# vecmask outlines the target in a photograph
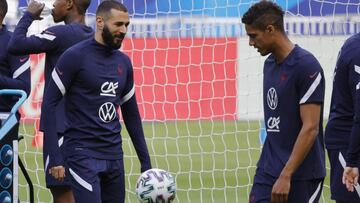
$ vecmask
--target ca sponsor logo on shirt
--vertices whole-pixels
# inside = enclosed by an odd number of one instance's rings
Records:
[[[275,110],[277,107],[278,103],[278,99],[277,94],[275,88],[273,88],[273,87],[269,89],[267,93],[267,102],[268,106],[271,110]]]
[[[114,120],[116,116],[116,109],[113,103],[109,102],[105,102],[107,103],[102,104],[99,109],[99,117],[103,122],[108,123]]]
[[[280,132],[279,123],[280,125],[280,116],[278,117],[270,117],[267,121],[267,132]]]
[[[110,82],[106,81],[108,82],[104,82],[101,87],[101,91],[100,95],[102,96],[106,96],[115,97],[116,95],[116,90],[118,87],[118,82],[114,83],[115,82]]]

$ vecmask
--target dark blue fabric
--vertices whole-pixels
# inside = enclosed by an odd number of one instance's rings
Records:
[[[325,83],[323,71],[319,63],[312,54],[296,45],[295,47],[287,57],[280,65],[276,63],[273,55],[270,55],[265,62],[264,66],[263,99],[265,125],[267,133],[267,137],[264,143],[260,159],[257,166],[261,168],[274,177],[278,177],[283,168],[287,162],[293,150],[294,144],[297,139],[302,126],[300,114],[300,105],[311,103],[316,103],[321,105],[321,115],[324,97]],[[323,139],[322,116],[321,116],[319,126],[319,133],[316,138],[312,147],[302,163],[292,176],[292,180],[305,180],[321,178],[325,177],[325,159]]]
[[[0,29],[0,89],[17,89],[24,90],[29,96],[31,87],[30,70],[30,61],[29,56],[25,54],[17,56],[12,54],[8,53],[7,46],[12,35],[12,33],[8,31],[5,25]],[[18,100],[18,96],[0,95],[0,112],[10,112],[11,109]],[[15,78],[13,77],[15,72],[22,73]],[[22,72],[20,69],[25,68]]]
[[[32,16],[28,11],[23,16],[19,21],[14,31],[14,33],[8,45],[8,49],[10,53],[18,55],[21,54],[31,54],[46,53],[44,74],[45,78],[45,90],[51,77],[51,73],[58,59],[63,52],[73,45],[85,39],[87,39],[93,36],[93,29],[82,24],[74,23],[63,25],[57,25],[46,29],[39,34],[27,36],[28,29],[34,20]],[[65,128],[64,123],[65,118],[64,115],[64,105],[62,100],[55,113],[58,118],[57,128],[58,132],[63,133]],[[41,125],[39,129],[44,129]]]
[[[345,158],[347,152],[347,148],[342,148],[344,149],[329,149],[327,150],[331,169],[330,172],[330,181],[331,199],[336,200],[340,202],[345,202],[358,203],[360,202],[360,198],[356,191],[352,192],[347,191],[346,187],[342,182],[343,173],[344,169],[339,159],[339,153],[341,152],[342,156]]]
[[[82,24],[75,23],[50,27],[40,33],[35,35],[27,36],[28,29],[34,20],[32,14],[25,12],[23,16],[19,21],[14,31],[14,33],[8,45],[8,51],[15,55],[24,54],[31,54],[46,53],[44,74],[45,78],[45,90],[51,77],[51,73],[60,55],[67,49],[78,42],[93,36],[93,30],[89,27]],[[60,100],[60,103],[52,116],[58,117],[56,126],[52,126],[56,129],[57,133],[64,133],[65,129],[65,123],[64,102]],[[62,185],[66,185],[69,183],[56,181],[49,173],[45,173],[47,186]],[[43,154],[45,162],[49,153],[48,149],[54,148],[54,146],[49,144],[46,138],[44,138]],[[56,157],[51,157],[49,161],[58,160],[63,163],[61,154],[57,154]],[[44,126],[40,126],[41,131]],[[55,144],[57,146],[57,140]]]
[[[315,197],[313,202],[316,203],[318,202],[322,192],[323,183],[323,179],[314,179],[312,180],[292,180],[288,198],[288,203],[303,203],[308,202],[313,195]],[[251,191],[249,197],[249,203],[269,203],[271,200],[271,196],[272,188],[278,178],[271,176],[263,171],[262,169],[258,168],[255,175],[254,179],[254,183]]]
[[[355,99],[356,95],[356,87],[360,80],[360,73],[356,71],[358,65],[360,71],[360,34],[357,34],[346,40],[339,53],[335,69],[334,71],[332,95],[331,97],[330,112],[325,132],[325,141],[327,149],[339,149],[348,147],[350,136],[353,130],[355,112],[355,108],[360,108],[360,99]],[[355,134],[360,134],[360,129],[356,130]]]
[[[133,70],[130,60],[127,56],[118,50],[113,50],[95,41],[95,39],[90,39],[82,42],[68,49],[60,58],[53,73],[53,76],[45,92],[43,109],[42,110],[43,124],[45,131],[45,138],[55,145],[57,136],[54,128],[57,118],[53,116],[57,105],[64,95],[65,99],[66,124],[65,137],[65,156],[83,155],[95,158],[113,160],[118,159],[122,159],[123,154],[122,150],[121,125],[119,121],[119,106],[122,112],[124,121],[141,163],[141,171],[151,168],[150,159],[146,145],[134,91]],[[58,154],[58,149],[52,148],[49,156]]]
[[[125,184],[124,165],[122,159],[116,160],[106,160],[91,158],[84,156],[76,156],[67,157],[67,163],[69,167],[70,173],[71,185],[74,196],[76,202],[80,202],[103,203],[112,203],[116,202],[121,203],[125,201]]]

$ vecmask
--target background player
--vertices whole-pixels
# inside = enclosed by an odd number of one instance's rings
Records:
[[[331,198],[335,200],[339,203],[354,202],[360,202],[360,198],[358,193],[354,193],[348,192],[342,183],[342,178],[351,134],[360,134],[359,128],[356,128],[355,124],[359,122],[354,115],[355,109],[360,109],[360,100],[355,98],[356,93],[360,79],[360,34],[355,34],[355,35],[346,40],[339,53],[333,77],[333,87],[331,101],[330,112],[328,121],[325,132],[325,141],[331,167],[330,171],[331,175],[330,178]],[[351,166],[360,166],[351,164]]]
[[[30,2],[26,11],[18,23],[14,31],[14,34],[9,43],[9,52],[16,54],[29,54],[46,53],[45,66],[45,90],[48,85],[48,81],[51,77],[50,75],[58,59],[63,52],[71,46],[82,40],[89,38],[93,35],[93,30],[89,27],[85,25],[85,12],[89,5],[91,0],[56,0],[53,5],[52,14],[54,22],[64,22],[66,25],[59,25],[48,28],[41,33],[27,37],[26,36],[28,29],[34,20],[41,20],[40,14],[44,8],[45,4],[34,1]],[[48,172],[48,166],[54,162],[58,162],[62,159],[61,154],[56,154],[57,157],[50,157],[47,149],[55,147],[50,145],[49,144],[45,137],[44,142],[43,153],[46,178],[46,184],[53,196],[55,203],[69,203],[74,202],[73,196],[67,179],[61,182],[53,178]],[[57,125],[52,127],[57,129],[59,140],[57,144],[61,145],[63,143],[64,123],[64,105],[62,100],[54,113],[58,119]],[[42,125],[40,128],[43,129]]]
[[[360,109],[358,105],[356,105],[354,111],[355,109],[354,118],[354,123],[352,129],[349,144],[350,142],[347,157],[347,165],[344,170],[343,177],[343,182],[346,186],[346,187],[350,192],[354,192],[354,189],[356,189],[356,193],[354,194],[359,194],[359,185],[358,181],[359,177],[360,144]],[[356,90],[355,94],[356,94],[355,100],[360,101],[360,80],[357,86],[356,85]]]
[[[65,96],[66,128],[64,150],[66,164],[69,168],[71,176],[71,184],[76,202],[90,202],[94,203],[107,202],[125,202],[125,182],[121,132],[118,111],[120,106],[124,121],[140,161],[142,172],[151,168],[150,159],[143,132],[141,118],[138,110],[135,93],[135,85],[133,79],[133,69],[129,57],[118,50],[125,36],[129,23],[129,15],[125,6],[117,1],[110,0],[101,2],[96,12],[96,32],[94,38],[80,43],[70,48],[61,56],[52,73],[52,78],[45,93],[42,110],[44,131],[44,136],[50,141],[52,146],[56,146],[57,136],[54,128],[57,118],[53,116],[60,100]],[[60,167],[65,163],[59,161],[49,164],[50,172],[54,177],[60,180],[64,178],[64,174]],[[49,150],[50,156],[56,156],[59,152],[58,146]]]
[[[263,93],[264,117],[266,125],[267,135],[258,163],[250,198],[250,202],[297,202],[301,203],[310,201],[317,202],[320,196],[325,172],[324,149],[322,137],[322,114],[325,82],[321,66],[312,54],[291,42],[285,34],[283,17],[284,13],[280,7],[274,3],[266,1],[260,1],[252,6],[241,18],[249,38],[249,45],[255,47],[262,56],[270,54],[264,64]]]
[[[23,90],[29,95],[31,87],[30,76],[30,60],[28,55],[19,56],[15,56],[7,52],[6,48],[12,34],[3,23],[6,14],[8,9],[7,0],[0,0],[0,89],[18,89]],[[14,96],[6,96],[2,95],[0,98],[0,112],[10,112],[12,107],[16,102],[18,98]],[[18,136],[18,125],[13,128],[12,132],[14,136]],[[20,118],[20,114],[17,114],[18,118]],[[1,128],[1,121],[0,126]]]

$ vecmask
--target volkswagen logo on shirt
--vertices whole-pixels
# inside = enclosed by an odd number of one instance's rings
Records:
[[[99,117],[103,122],[108,123],[114,120],[116,116],[116,109],[112,102],[107,102],[103,104],[102,104],[99,109]]]
[[[271,110],[275,110],[277,107],[278,103],[278,99],[277,94],[275,88],[270,88],[267,93],[267,103],[268,105]]]

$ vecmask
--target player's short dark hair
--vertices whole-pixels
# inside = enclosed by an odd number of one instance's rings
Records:
[[[115,0],[106,0],[99,4],[96,12],[96,16],[101,16],[106,19],[110,17],[110,10],[113,9],[120,10],[118,11],[128,12],[127,8],[121,3]]]
[[[91,0],[74,0],[74,4],[75,4],[78,10],[79,14],[83,15],[87,12],[86,11],[88,8],[91,2]]]
[[[4,19],[5,16],[8,10],[8,8],[7,1],[5,0],[0,0],[0,20]]]
[[[279,6],[275,3],[269,1],[263,0],[251,6],[247,12],[243,15],[242,19],[242,23],[247,24],[245,25],[250,25],[261,30],[265,30],[268,25],[272,25],[284,33],[284,12],[280,6]]]

